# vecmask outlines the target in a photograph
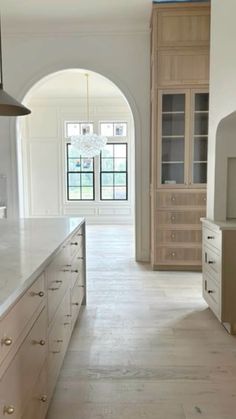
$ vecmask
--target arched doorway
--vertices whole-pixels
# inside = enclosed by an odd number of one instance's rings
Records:
[[[134,120],[130,105],[122,92],[113,82],[97,73],[81,69],[67,69],[49,75],[43,78],[30,89],[24,98],[24,102],[33,111],[31,117],[19,120],[18,132],[20,140],[18,144],[18,152],[20,211],[20,216],[40,217],[72,215],[73,216],[85,216],[89,222],[100,223],[123,223],[132,224],[134,219],[135,187],[134,189],[135,171]],[[69,140],[70,133],[73,128],[85,129],[89,123],[97,133],[107,129],[104,133],[109,137],[109,144],[106,155],[96,158],[93,162],[79,161],[79,156],[73,156],[70,151]],[[86,94],[85,73],[89,73],[90,83],[91,121],[86,121]],[[80,170],[71,167],[76,160]],[[119,165],[123,166],[123,170],[119,170]],[[113,168],[108,168],[112,161]],[[90,170],[85,170],[88,163]]]

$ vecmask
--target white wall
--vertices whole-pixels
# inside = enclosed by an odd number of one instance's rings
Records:
[[[111,33],[62,33],[60,28],[57,33],[41,33],[24,34],[24,27],[21,33],[4,35],[4,63],[5,89],[16,97],[21,100],[34,83],[50,73],[68,68],[82,68],[91,70],[99,73],[110,79],[121,89],[129,102],[133,113],[135,123],[136,181],[136,253],[139,260],[148,260],[150,247],[149,240],[150,227],[149,216],[149,139],[150,135],[149,96],[150,87],[149,82],[149,32]],[[16,155],[16,129],[13,121],[1,118],[0,123],[0,173],[6,174],[8,178],[8,202],[9,208],[8,215],[17,216],[18,212],[18,189]]]
[[[95,132],[99,133],[99,121],[119,121],[127,123],[127,137],[117,139],[121,142],[127,142],[128,146],[128,201],[100,201],[99,190],[100,185],[98,175],[97,159],[95,159],[95,201],[68,201],[66,191],[67,186],[66,173],[66,149],[65,122],[70,121],[86,121],[86,100],[66,97],[54,98],[38,98],[36,92],[26,105],[32,110],[32,114],[23,119],[21,148],[23,185],[22,192],[24,204],[23,214],[30,217],[59,216],[69,215],[74,216],[85,216],[88,223],[115,224],[132,224],[134,220],[134,158],[135,154],[133,121],[132,114],[127,103],[123,97],[93,98],[90,102],[90,119],[93,123]],[[116,138],[111,138],[110,141],[116,141]],[[50,82],[47,87],[50,88]]]
[[[236,110],[236,57],[235,50],[236,28],[235,20],[236,12],[236,0],[212,0],[211,3],[211,55],[210,60],[211,64],[210,77],[210,118],[209,122],[208,183],[208,217],[217,220],[224,220],[226,216],[227,165],[226,162],[228,157],[236,155],[236,133],[232,136],[232,121],[230,117],[229,121],[231,125],[227,131],[227,125],[223,124],[226,130],[219,129],[217,142],[216,139],[217,127],[222,119]]]

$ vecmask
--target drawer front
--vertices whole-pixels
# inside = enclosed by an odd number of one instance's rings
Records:
[[[81,282],[77,282],[71,291],[71,304],[72,322],[72,328],[77,319],[79,312],[84,296],[84,286],[79,283]]]
[[[205,210],[188,211],[181,211],[167,210],[165,211],[157,211],[156,220],[157,225],[197,225],[195,226],[200,225],[200,218],[204,216],[205,212]]]
[[[208,272],[212,275],[213,275],[215,279],[219,281],[219,280],[221,276],[221,255],[215,252],[208,246],[204,245],[203,252],[203,266],[204,272]]]
[[[157,230],[156,238],[158,243],[167,243],[165,244],[172,243],[194,243],[201,244],[202,240],[202,234],[201,230],[180,230],[174,229],[176,230]]]
[[[56,255],[54,259],[48,267],[46,271],[46,275],[48,295],[48,314],[49,324],[52,320],[53,316],[54,316],[59,305],[62,300],[67,288],[68,288],[70,281],[71,270],[71,266],[70,257],[68,257],[68,248],[66,247]]]
[[[40,309],[43,304],[46,304],[45,287],[44,275],[41,275],[13,307],[8,313],[1,321],[0,325],[1,335],[0,355],[1,363],[8,354],[15,346],[21,338],[22,335],[25,328],[32,318],[35,312]]]
[[[204,274],[203,285],[203,295],[210,307],[219,318],[221,315],[221,300],[220,289],[217,283],[212,279],[210,275],[206,274]]]
[[[22,419],[44,419],[46,415],[46,412],[48,408],[49,401],[48,394],[47,371],[47,363],[45,363],[34,388],[30,399],[22,417]]]
[[[84,236],[83,227],[80,227],[80,228],[72,237],[69,242],[70,254],[72,258],[76,253],[83,253],[83,246]],[[82,254],[81,255],[82,257]]]
[[[206,205],[206,192],[190,192],[192,193],[173,191],[159,191],[161,192],[157,192],[157,208],[162,208],[171,207],[175,208],[182,207],[205,207]]]
[[[71,323],[70,300],[70,290],[68,290],[56,313],[55,317],[50,329],[49,336],[48,366],[48,387],[49,397],[51,397],[64,357],[65,353],[69,340],[71,332]]]
[[[219,251],[221,251],[222,236],[221,231],[215,231],[203,226],[203,239],[205,243],[210,245],[217,249]]]
[[[22,344],[19,350],[1,379],[0,386],[0,417],[4,417],[8,416],[7,411],[12,407],[15,411],[11,413],[11,417],[20,419],[30,397],[31,392],[44,363],[46,358],[47,346],[46,336],[47,334],[47,322],[46,309],[43,310],[29,333]]]
[[[156,251],[156,262],[159,263],[166,264],[195,265],[201,265],[201,248],[188,248],[186,247],[182,248],[178,247],[159,247]]]

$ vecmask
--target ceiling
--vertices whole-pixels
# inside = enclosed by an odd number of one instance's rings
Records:
[[[4,27],[7,25],[21,24],[30,25],[38,23],[49,23],[53,24],[60,23],[76,24],[78,29],[86,26],[100,25],[100,29],[104,25],[110,25],[114,24],[118,27],[133,23],[137,23],[146,27],[149,23],[151,11],[152,0],[39,0],[1,0],[1,12],[3,19]]]
[[[117,97],[121,98],[121,92],[113,83],[106,78],[94,72],[83,70],[72,69],[62,71],[49,76],[39,82],[31,91],[27,100],[28,103],[31,99],[50,98],[85,98],[87,95],[85,74],[89,74],[89,98],[96,98],[94,97],[102,98]]]

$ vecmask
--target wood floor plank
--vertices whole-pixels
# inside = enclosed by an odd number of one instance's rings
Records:
[[[76,327],[64,362],[50,409],[48,413],[48,419],[205,419],[236,419],[236,337],[229,336],[206,305],[201,294],[201,274],[182,272],[153,272],[148,264],[134,262],[133,235],[132,227],[127,226],[89,226],[87,230],[88,262],[88,306],[84,308]]]

